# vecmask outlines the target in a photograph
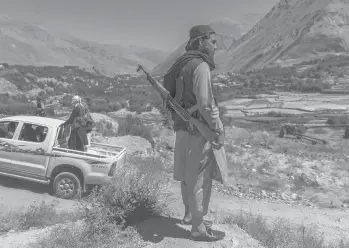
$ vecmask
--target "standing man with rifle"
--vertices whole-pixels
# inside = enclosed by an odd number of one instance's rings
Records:
[[[147,75],[148,81],[153,84],[167,104],[168,109],[172,112],[172,117],[176,134],[176,139],[174,155],[174,179],[181,182],[182,197],[185,209],[185,213],[182,223],[192,225],[190,239],[198,241],[216,241],[222,239],[225,235],[215,235],[212,230],[208,221],[204,221],[204,217],[207,213],[212,189],[212,179],[222,183],[226,183],[227,165],[224,147],[224,128],[219,116],[219,110],[213,95],[210,71],[215,69],[214,55],[217,48],[215,34],[211,27],[206,25],[198,25],[190,29],[190,39],[186,47],[186,53],[179,57],[165,75],[163,87],[140,66],[139,66]]]

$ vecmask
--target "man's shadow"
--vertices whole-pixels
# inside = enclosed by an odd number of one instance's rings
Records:
[[[154,243],[158,243],[162,241],[165,237],[169,238],[184,239],[190,239],[190,233],[191,225],[189,225],[187,229],[178,225],[181,221],[177,219],[169,217],[153,217],[138,225],[137,228],[138,233],[139,233],[144,241],[148,241]],[[225,233],[217,230],[213,230],[214,235],[218,235],[223,238],[225,237]]]
[[[144,241],[148,241],[154,243],[158,243],[162,241],[164,237],[188,239],[190,235],[189,231],[179,226],[180,220],[175,218],[167,217],[152,217],[138,225],[137,228],[138,232],[141,236]]]

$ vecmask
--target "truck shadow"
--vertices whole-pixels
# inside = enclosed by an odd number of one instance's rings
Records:
[[[47,194],[52,195],[52,190],[50,186],[51,185],[46,185],[38,183],[28,181],[9,177],[1,176],[0,174],[0,186],[8,188],[23,190],[32,192],[38,194]]]

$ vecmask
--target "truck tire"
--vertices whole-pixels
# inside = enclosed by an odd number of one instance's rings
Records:
[[[80,179],[74,174],[70,172],[62,172],[57,175],[54,179],[52,187],[53,187],[53,192],[56,197],[64,199],[70,199],[74,198],[80,194],[81,184]]]

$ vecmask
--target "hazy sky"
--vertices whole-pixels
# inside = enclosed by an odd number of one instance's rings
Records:
[[[251,13],[266,13],[278,0],[154,0],[33,0],[0,0],[0,13],[12,17],[34,22],[54,31],[65,31],[75,36],[104,43],[113,43],[131,45],[141,45],[171,51],[188,39],[188,33],[191,26],[199,24],[205,24],[211,21],[226,18],[237,20],[242,14]]]

